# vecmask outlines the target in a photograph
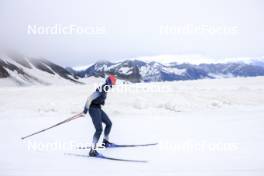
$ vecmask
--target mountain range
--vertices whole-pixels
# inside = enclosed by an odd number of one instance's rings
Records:
[[[182,63],[180,64],[175,62],[164,64],[155,61],[149,62],[138,60],[124,60],[126,61],[117,62],[101,61],[94,64],[85,69],[81,70],[75,70],[72,68],[65,68],[70,72],[76,77],[84,78],[92,76],[99,77],[105,77],[105,75],[112,74],[116,75],[120,79],[127,80],[131,82],[142,82],[165,81],[188,80],[192,80],[208,78],[212,79],[222,77],[243,77],[264,76],[264,62],[260,62],[256,63],[254,62],[250,63],[236,62],[226,63],[200,64],[198,65],[186,63]]]
[[[128,81],[133,83],[142,82],[172,81],[183,80],[211,79],[229,77],[245,77],[264,76],[264,62],[259,60],[256,62],[246,62],[212,63],[196,64],[171,62],[166,64],[155,61],[131,60],[126,60],[117,62],[101,61],[95,63],[88,66],[85,69],[79,70],[69,67],[65,68],[46,59],[42,58],[30,58],[15,54],[11,55],[0,55],[0,85],[16,85],[20,86],[42,84],[40,85],[62,84],[62,85],[69,84],[84,84],[83,78],[92,77],[105,77],[110,74],[116,75],[119,79]]]

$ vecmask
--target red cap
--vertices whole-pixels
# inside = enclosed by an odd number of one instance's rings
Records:
[[[109,75],[108,78],[109,79],[111,80],[111,84],[114,85],[116,84],[116,77],[113,75]]]

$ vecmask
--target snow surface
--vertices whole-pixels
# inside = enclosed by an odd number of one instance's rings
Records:
[[[86,97],[95,89],[92,84],[83,85],[12,87],[0,87],[0,136],[1,140],[0,151],[0,175],[7,176],[66,175],[114,175],[145,175],[183,175],[216,176],[220,175],[241,176],[264,176],[264,155],[263,151],[264,145],[264,77],[238,78],[207,80],[130,84],[126,86],[139,86],[148,88],[156,86],[165,86],[167,91],[150,93],[142,91],[126,93],[114,91],[118,86],[110,92],[104,109],[112,120],[113,126],[110,140],[122,144],[134,144],[158,142],[160,145],[149,147],[108,149],[101,151],[104,155],[122,158],[148,160],[148,163],[131,163],[63,155],[67,152],[85,154],[89,151],[72,149],[62,150],[32,150],[30,144],[35,143],[46,144],[58,142],[63,144],[76,143],[90,143],[94,129],[89,115],[22,141],[21,137],[54,124],[82,111]],[[204,144],[205,148],[191,148],[187,146],[198,146]],[[171,146],[181,146],[176,148]]]
[[[182,75],[186,73],[186,69],[171,68],[167,67],[168,68],[164,68],[163,71],[169,73],[174,73],[176,75]]]
[[[128,75],[132,73],[131,68],[129,67],[121,67],[119,70],[120,73],[127,74]]]

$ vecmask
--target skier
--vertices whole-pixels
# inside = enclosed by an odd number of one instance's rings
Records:
[[[108,90],[114,85],[116,84],[116,77],[113,75],[109,75],[106,80],[104,84],[101,87],[97,88],[95,92],[87,99],[83,112],[83,117],[88,111],[92,119],[93,124],[96,130],[93,136],[93,140],[91,148],[89,154],[89,156],[95,157],[99,155],[99,154],[96,150],[96,146],[103,130],[102,125],[103,122],[106,125],[104,131],[104,136],[102,144],[105,147],[109,147],[113,144],[109,141],[109,134],[111,130],[112,124],[111,120],[109,118],[105,112],[101,109],[101,105],[104,105]]]

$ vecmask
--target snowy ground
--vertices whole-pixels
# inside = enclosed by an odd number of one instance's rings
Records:
[[[0,151],[0,175],[6,176],[65,175],[168,175],[196,175],[207,176],[228,175],[249,176],[264,175],[264,135],[264,76],[255,78],[239,78],[212,80],[186,81],[159,83],[136,84],[143,87],[160,86],[165,86],[166,90],[152,93],[142,91],[126,93],[110,92],[104,109],[109,115],[113,123],[111,137],[112,141],[122,144],[134,144],[160,142],[158,146],[146,147],[109,149],[101,151],[104,155],[122,158],[148,160],[148,163],[131,163],[63,155],[67,152],[83,154],[88,154],[88,151],[69,149],[72,144],[90,142],[94,130],[89,116],[76,120],[64,125],[22,141],[21,137],[56,123],[81,111],[87,96],[95,87],[91,84],[74,86],[70,85],[64,86],[36,86],[20,88],[13,87],[7,88],[0,88],[0,136],[1,140]],[[66,149],[47,148],[52,150],[45,150],[46,144],[64,144]],[[32,143],[40,146],[37,150],[33,150]]]

